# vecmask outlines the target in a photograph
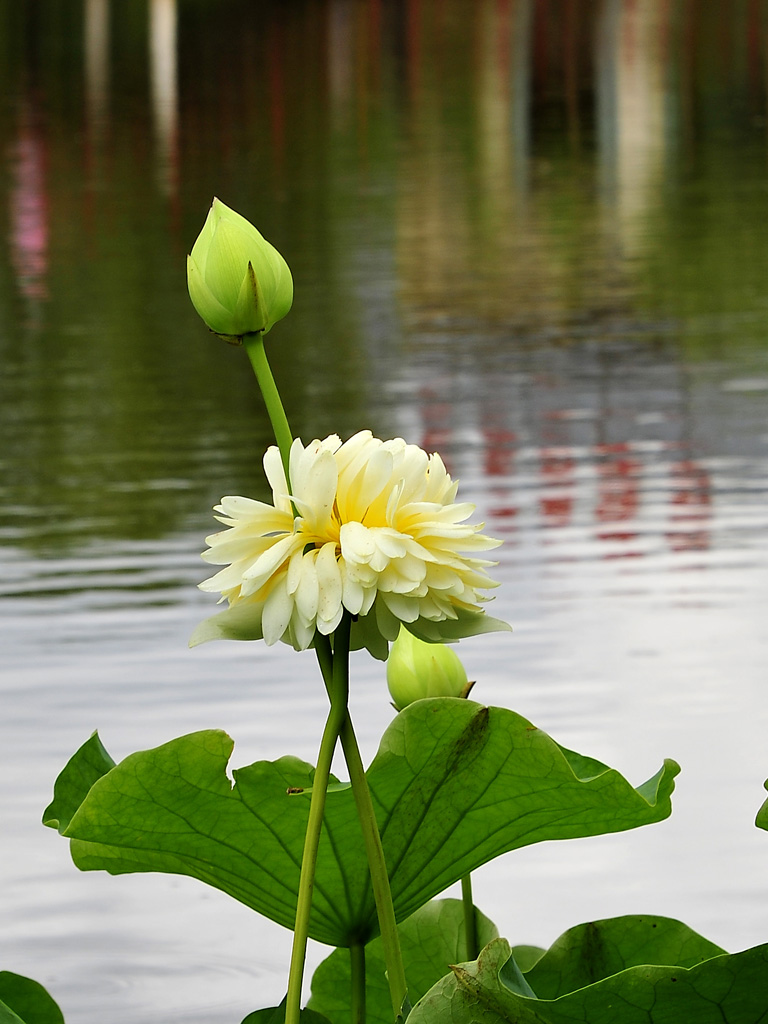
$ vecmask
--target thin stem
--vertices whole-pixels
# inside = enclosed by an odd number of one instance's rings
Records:
[[[267,410],[282,460],[286,479],[290,489],[289,470],[289,455],[293,439],[288,422],[267,358],[264,346],[263,334],[261,332],[243,335],[243,344],[256,376]]]
[[[331,706],[322,737],[313,783],[302,861],[286,1003],[285,1024],[299,1024],[300,1003],[316,864],[331,763],[341,726],[347,714],[348,686],[348,656],[334,660],[329,692]],[[349,618],[345,615],[336,632],[335,641],[343,650],[349,651]]]
[[[314,645],[316,654],[323,679],[327,690],[329,694],[333,671],[333,653],[330,642],[328,637],[316,631]]]
[[[461,886],[464,916],[467,957],[468,961],[476,960],[479,955],[476,912],[474,907],[470,873],[461,879]]]
[[[340,737],[354,795],[364,840],[379,923],[390,994],[395,1018],[399,1014],[406,998],[407,988],[388,874],[382,845],[371,796],[351,719],[348,712],[341,727]]]
[[[365,1024],[366,1018],[366,988],[365,965],[365,945],[361,943],[350,946],[351,982],[351,1024]]]
[[[391,999],[395,1018],[399,1014],[406,998],[407,988],[388,874],[381,840],[365,772],[350,715],[348,710],[339,734],[350,778],[364,840],[381,935]],[[338,649],[332,654],[327,639],[316,634],[316,654],[327,687],[331,681],[331,669],[335,667]]]

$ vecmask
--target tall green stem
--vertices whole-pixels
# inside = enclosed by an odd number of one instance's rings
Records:
[[[349,947],[351,972],[351,1024],[365,1024],[366,1018],[366,1001],[365,948],[364,944],[355,944]]]
[[[289,469],[289,455],[293,439],[288,422],[267,358],[264,346],[263,333],[244,334],[243,344],[256,376],[267,410],[282,460],[286,479],[290,488]]]
[[[328,687],[331,706],[322,737],[313,783],[307,827],[303,852],[286,1003],[285,1024],[299,1024],[301,992],[306,954],[308,931],[316,864],[329,776],[333,755],[342,725],[347,715],[348,685],[349,617],[345,615],[335,633],[335,643],[341,651],[346,651],[346,656],[333,659],[333,668]]]
[[[389,880],[382,844],[364,768],[350,717],[348,712],[341,727],[340,737],[364,838],[372,885],[378,916],[391,999],[395,1018],[400,1012],[407,996],[407,987]]]
[[[364,768],[349,712],[347,711],[339,733],[363,835],[380,929],[392,1005],[395,1017],[400,1013],[407,995],[407,988],[388,874],[382,844]],[[338,646],[331,652],[329,643],[317,634],[316,651],[321,670],[327,687],[332,680],[339,654]]]
[[[465,928],[465,935],[467,951],[467,961],[476,960],[479,955],[476,912],[474,907],[471,882],[471,876],[468,874],[461,879],[461,886]]]

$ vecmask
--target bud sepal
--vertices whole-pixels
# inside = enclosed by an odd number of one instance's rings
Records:
[[[387,684],[396,710],[400,711],[416,700],[432,697],[466,698],[475,682],[468,680],[463,664],[454,650],[444,644],[425,642],[414,635],[403,625],[392,646],[387,663]]]

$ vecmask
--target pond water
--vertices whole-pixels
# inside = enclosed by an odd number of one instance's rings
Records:
[[[567,926],[608,915],[645,912],[677,917],[733,951],[768,939],[768,836],[753,827],[767,774],[768,422],[768,156],[764,0],[695,6],[676,0],[569,2],[424,0],[292,2],[174,0],[0,0],[0,328],[2,711],[0,718],[2,966],[44,981],[63,1007],[68,1024],[234,1021],[284,995],[290,934],[220,894],[176,876],[78,874],[61,839],[38,823],[59,769],[96,727],[114,758],[199,728],[222,727],[236,738],[235,765],[290,752],[314,761],[325,704],[312,656],[245,643],[186,649],[191,630],[212,608],[196,587],[212,506],[224,493],[264,494],[260,457],[271,437],[245,356],[210,337],[186,298],[184,261],[214,194],[252,219],[286,256],[297,284],[294,310],[269,336],[269,349],[294,431],[306,439],[365,428],[440,451],[491,533],[502,538],[494,613],[512,622],[515,632],[461,643],[477,699],[515,708],[565,745],[612,764],[638,786],[670,755],[683,764],[671,820],[639,832],[524,849],[476,872],[475,897],[512,941],[549,945]],[[354,658],[352,707],[367,759],[391,716],[381,664]]]

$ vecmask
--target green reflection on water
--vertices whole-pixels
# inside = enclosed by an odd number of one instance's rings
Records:
[[[306,438],[368,426],[384,435],[397,429],[397,404],[386,389],[401,383],[403,356],[442,333],[500,331],[510,358],[538,337],[665,336],[679,344],[679,359],[711,357],[759,367],[766,341],[766,162],[764,2],[715,5],[605,3],[579,6],[575,21],[561,8],[531,2],[270,3],[164,0],[175,15],[170,38],[163,38],[156,2],[122,4],[99,0],[0,0],[0,128],[4,142],[0,213],[0,325],[3,531],[10,541],[46,549],[94,537],[145,538],[209,524],[209,508],[224,491],[264,494],[260,459],[270,431],[243,355],[208,336],[187,300],[183,261],[215,194],[251,218],[288,258],[297,284],[294,311],[270,334],[269,347],[294,430]],[[480,345],[475,353],[478,381],[489,377]]]

